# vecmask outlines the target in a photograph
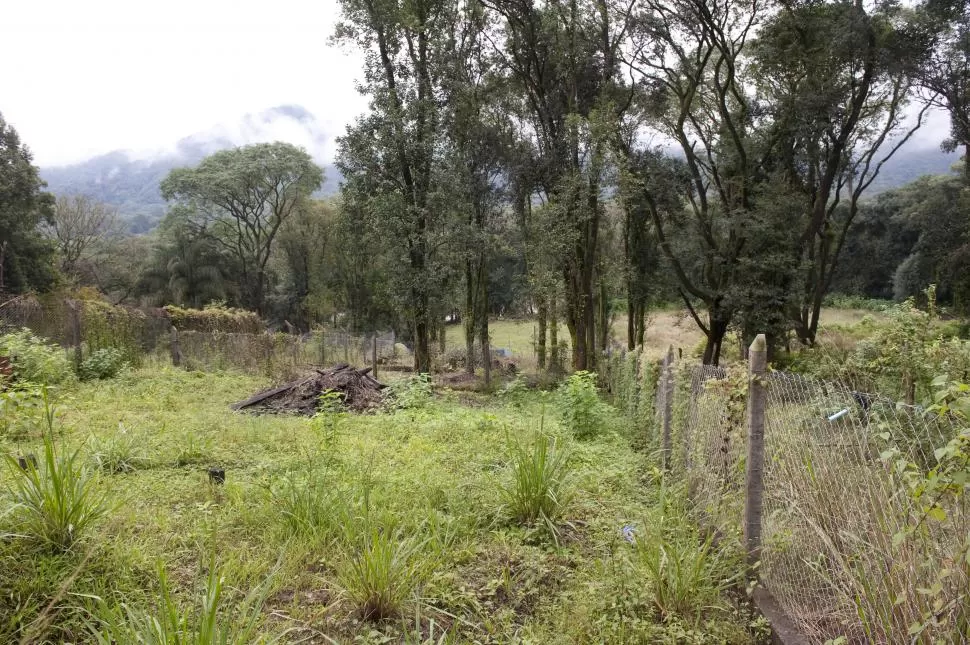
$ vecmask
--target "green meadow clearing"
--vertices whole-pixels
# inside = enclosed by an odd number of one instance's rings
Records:
[[[228,405],[267,385],[264,380],[238,374],[187,372],[161,366],[128,371],[112,380],[65,385],[51,393],[53,415],[40,403],[26,407],[1,444],[8,458],[0,485],[0,642],[291,643],[757,643],[765,630],[738,598],[739,559],[729,540],[715,549],[694,531],[679,487],[663,481],[650,450],[649,424],[623,417],[607,403],[585,400],[596,421],[582,437],[561,422],[564,396],[512,387],[496,395],[435,391],[414,380],[398,383],[398,405],[367,416],[328,411],[311,418],[230,413]],[[13,456],[37,455],[40,465],[23,470]],[[225,484],[210,483],[208,468],[224,468]]]

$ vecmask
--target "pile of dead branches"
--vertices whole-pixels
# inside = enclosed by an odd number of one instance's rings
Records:
[[[234,410],[244,410],[259,413],[291,413],[311,416],[317,412],[321,394],[330,391],[341,394],[344,407],[350,411],[361,412],[374,409],[380,406],[383,401],[382,391],[386,386],[378,381],[370,375],[371,368],[358,369],[346,364],[340,364],[330,369],[324,370],[317,369],[299,379],[262,391],[247,399],[230,406]]]

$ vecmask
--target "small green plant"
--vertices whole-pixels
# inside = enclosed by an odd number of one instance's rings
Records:
[[[19,533],[58,551],[68,550],[106,510],[105,497],[97,491],[93,475],[82,463],[78,452],[61,451],[56,448],[52,432],[47,432],[44,438],[44,451],[42,463],[35,467],[31,462],[24,469],[12,456],[6,455],[9,478],[8,493],[15,505],[13,517]]]
[[[102,348],[96,350],[81,363],[78,369],[78,376],[82,381],[110,379],[116,376],[128,366],[124,353],[120,350],[115,348]]]
[[[388,399],[390,406],[395,409],[415,409],[424,407],[432,400],[432,385],[430,375],[423,373],[392,383],[388,388]]]
[[[142,439],[129,431],[121,424],[119,424],[118,432],[114,435],[102,437],[91,436],[88,441],[88,447],[92,461],[97,468],[108,473],[116,473],[131,472],[148,466],[150,462],[142,448]]]
[[[49,385],[62,383],[74,379],[71,364],[63,349],[40,338],[27,329],[0,335],[0,356],[10,356],[15,381]]]
[[[684,518],[684,509],[677,505],[682,499],[670,495],[662,487],[658,519],[644,523],[643,533],[635,536],[634,545],[635,560],[646,573],[648,589],[652,594],[654,605],[663,621],[676,618],[698,622],[704,610],[722,605],[721,594],[731,586],[739,583],[745,571],[738,551],[726,546],[714,546],[713,533],[703,540],[699,539],[697,532]]]
[[[402,532],[373,524],[362,531],[353,539],[349,540],[348,551],[338,574],[340,582],[347,595],[354,604],[363,619],[376,621],[399,616],[405,604],[415,596],[420,586],[426,579],[434,562],[434,558],[425,547],[429,544],[428,540],[406,535]]]
[[[593,437],[599,434],[605,426],[603,410],[603,404],[600,400],[596,385],[596,374],[584,371],[578,371],[570,376],[560,387],[558,391],[560,420],[563,426],[571,431],[577,438],[584,439]]]
[[[214,562],[210,562],[205,591],[199,608],[191,610],[181,609],[175,601],[164,567],[159,563],[158,570],[160,598],[154,613],[123,603],[109,607],[102,600],[96,617],[86,623],[93,640],[100,645],[113,645],[123,643],[139,643],[145,645],[246,645],[250,643],[279,643],[284,635],[261,636],[257,633],[261,623],[261,610],[269,594],[272,575],[245,597],[231,616],[222,610],[225,582]]]
[[[310,470],[302,476],[291,474],[270,491],[274,506],[279,511],[285,532],[290,535],[316,536],[338,533],[342,515],[333,492],[333,483],[316,470]]]
[[[318,438],[322,450],[331,451],[337,443],[339,427],[346,415],[346,410],[344,402],[345,396],[342,392],[328,390],[320,393],[317,410],[311,420],[311,427]]]
[[[189,431],[183,433],[175,445],[175,455],[173,460],[176,467],[205,463],[211,459],[212,445],[212,439],[207,436],[200,436],[193,432]]]
[[[514,520],[527,526],[540,522],[555,536],[557,532],[556,522],[562,515],[571,498],[569,481],[572,471],[570,453],[558,445],[555,440],[542,433],[540,428],[530,448],[516,443],[512,445],[512,478],[502,489],[502,495]]]
[[[43,387],[27,382],[18,382],[0,392],[0,438],[21,439],[25,438],[38,429],[43,428],[45,421],[45,399],[49,396],[49,392]]]

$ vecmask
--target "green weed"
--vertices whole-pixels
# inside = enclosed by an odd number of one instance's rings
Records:
[[[199,608],[184,610],[176,603],[164,566],[158,564],[158,577],[161,590],[159,601],[154,611],[147,611],[125,603],[109,606],[102,601],[97,615],[87,623],[90,634],[98,645],[114,645],[124,643],[139,643],[145,645],[247,645],[251,643],[276,643],[281,641],[283,635],[273,636],[260,636],[257,632],[262,621],[261,610],[270,590],[271,577],[251,592],[236,606],[234,616],[222,610],[225,582],[214,563],[210,564],[205,590]]]
[[[569,480],[572,470],[569,451],[558,445],[556,441],[539,431],[529,449],[517,443],[512,446],[512,478],[502,489],[502,494],[513,519],[521,524],[530,525],[540,522],[550,528],[552,533],[556,534],[555,521],[561,517],[571,498]]]
[[[375,621],[399,616],[405,604],[415,597],[420,586],[426,579],[434,563],[434,558],[427,548],[429,541],[375,524],[370,526],[348,544],[347,553],[338,575],[341,584],[362,618]]]
[[[580,371],[571,375],[558,389],[560,423],[580,439],[589,439],[601,433],[605,426],[603,404],[599,397],[596,385],[596,375],[589,372]]]
[[[143,446],[144,438],[137,436],[126,429],[123,425],[119,424],[118,433],[104,437],[90,436],[88,442],[88,449],[95,467],[108,473],[118,473],[131,472],[149,466],[151,462],[145,453]]]
[[[42,463],[36,467],[30,463],[24,469],[11,455],[5,457],[9,473],[8,493],[15,505],[13,516],[18,532],[55,550],[68,550],[106,511],[105,497],[98,491],[91,471],[82,464],[78,451],[56,450],[52,433],[46,433],[43,442],[44,447]]]

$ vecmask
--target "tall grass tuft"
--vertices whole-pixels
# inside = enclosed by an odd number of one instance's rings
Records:
[[[119,429],[117,434],[100,438],[92,435],[88,441],[88,447],[93,464],[99,469],[108,473],[119,473],[132,472],[150,465],[150,461],[143,451],[141,444],[142,439],[135,435],[119,424]]]
[[[353,602],[362,618],[374,621],[400,616],[402,609],[408,601],[414,598],[434,565],[436,558],[428,547],[429,540],[403,534],[400,530],[392,530],[373,524],[348,543],[348,552],[339,570],[339,580],[349,599]]]
[[[697,621],[703,611],[722,605],[721,595],[727,588],[738,583],[744,570],[743,563],[726,548],[715,546],[712,535],[701,541],[695,530],[680,526],[672,526],[666,515],[646,526],[646,534],[636,537],[634,550],[636,559],[646,574],[648,588],[652,594],[655,607],[664,621],[674,617]]]
[[[13,517],[19,533],[54,550],[67,551],[106,510],[105,496],[97,490],[92,471],[85,467],[77,452],[61,452],[56,449],[52,431],[44,435],[44,451],[42,463],[35,467],[30,462],[25,469],[10,455],[4,456],[10,476],[7,484],[9,495],[14,503]]]
[[[512,478],[502,489],[502,494],[513,519],[519,523],[530,525],[540,521],[555,533],[555,520],[559,519],[571,499],[569,480],[573,469],[569,451],[559,446],[556,441],[540,431],[529,449],[517,443],[512,445]]]
[[[279,511],[283,527],[287,534],[314,537],[325,535],[336,535],[339,531],[345,510],[334,494],[333,483],[314,470],[310,470],[305,476],[290,475],[271,491],[271,497],[274,505]]]
[[[94,642],[100,645],[114,645],[124,643],[139,643],[145,645],[246,645],[252,643],[276,643],[281,641],[284,635],[262,636],[257,633],[261,623],[261,610],[269,594],[272,576],[254,589],[237,605],[234,613],[230,615],[221,611],[225,583],[215,564],[211,563],[203,597],[198,609],[182,609],[175,601],[164,567],[159,563],[158,573],[161,590],[158,605],[152,613],[125,603],[109,607],[102,601],[98,615],[86,623]]]

